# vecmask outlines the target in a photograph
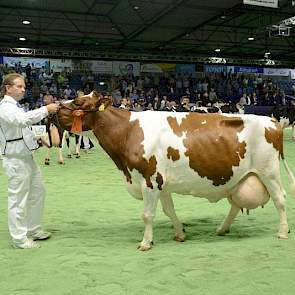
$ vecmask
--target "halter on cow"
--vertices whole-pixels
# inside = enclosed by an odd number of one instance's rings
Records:
[[[152,226],[158,200],[160,199],[164,213],[171,219],[175,230],[175,240],[184,242],[185,236],[182,223],[178,219],[175,212],[171,193],[188,194],[199,197],[205,197],[211,202],[216,202],[223,198],[227,198],[231,205],[228,216],[217,230],[217,234],[222,235],[227,233],[236,216],[241,208],[253,209],[259,206],[263,206],[271,197],[278,211],[280,222],[278,234],[279,239],[287,239],[289,230],[285,207],[285,193],[282,187],[280,179],[279,161],[282,159],[295,195],[295,182],[294,177],[288,166],[283,153],[283,133],[281,128],[275,120],[268,117],[249,115],[208,114],[159,112],[155,111],[133,112],[112,107],[109,99],[101,96],[95,92],[77,99],[63,106],[58,113],[58,123],[67,130],[71,130],[73,123],[84,131],[92,130],[100,144],[123,173],[129,193],[136,198],[144,200],[144,212],[142,216],[145,226],[144,236],[138,248],[143,251],[152,248],[153,234]]]

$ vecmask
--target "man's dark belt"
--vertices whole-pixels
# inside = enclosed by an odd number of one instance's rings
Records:
[[[7,142],[11,142],[18,141],[23,139],[23,137],[14,139],[8,140],[5,141]]]

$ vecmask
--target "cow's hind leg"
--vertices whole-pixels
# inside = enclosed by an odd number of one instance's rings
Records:
[[[144,204],[144,211],[142,215],[142,218],[145,224],[145,227],[143,239],[139,245],[138,248],[139,250],[144,251],[151,249],[153,241],[153,218],[154,220],[157,204],[159,197],[159,191],[155,189],[145,188],[142,189]]]
[[[231,203],[231,207],[229,212],[227,216],[221,225],[216,231],[217,235],[222,236],[226,234],[227,233],[229,233],[231,224],[232,224],[240,209],[240,208],[235,205]]]
[[[288,237],[289,228],[288,224],[287,219],[285,204],[285,192],[282,187],[280,181],[275,177],[268,176],[270,177],[263,179],[262,180],[268,191],[272,200],[273,200],[275,206],[278,211],[279,215],[280,222],[278,234],[278,238],[281,239],[287,239]]]
[[[179,220],[175,212],[173,201],[170,193],[162,192],[160,195],[160,199],[162,206],[163,211],[170,219],[174,227],[175,233],[175,240],[181,242],[185,241],[185,239],[186,237],[184,232],[182,223]]]

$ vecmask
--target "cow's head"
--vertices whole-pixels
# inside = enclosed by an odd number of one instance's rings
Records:
[[[80,109],[86,112],[101,111],[102,111],[106,108],[111,104],[111,100],[108,96],[104,96],[99,93],[93,90],[90,94],[81,96],[74,99],[73,104],[73,105],[75,109]]]
[[[111,99],[105,95],[105,97],[93,90],[90,94],[81,96],[76,98],[72,101],[62,104],[60,109],[58,113],[58,124],[65,129],[70,131],[77,132],[86,131],[92,129],[95,119],[95,115],[99,112],[105,111],[108,106],[111,105]]]

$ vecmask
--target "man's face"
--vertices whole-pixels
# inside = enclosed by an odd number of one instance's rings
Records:
[[[16,100],[18,101],[22,99],[24,95],[25,91],[25,84],[23,79],[21,78],[17,78],[13,81],[13,85],[7,85],[6,88],[6,94],[12,97]]]

